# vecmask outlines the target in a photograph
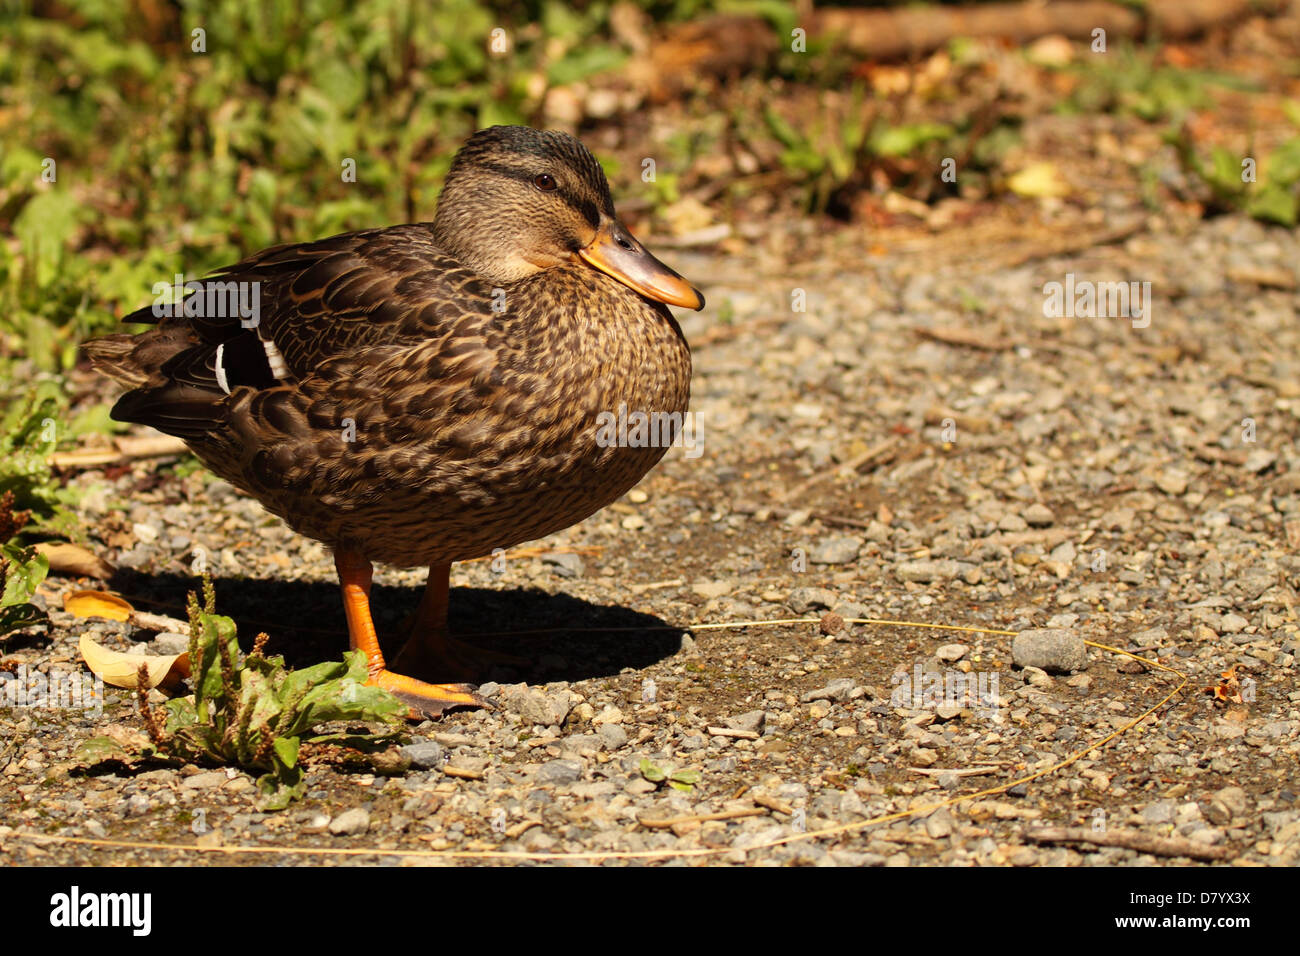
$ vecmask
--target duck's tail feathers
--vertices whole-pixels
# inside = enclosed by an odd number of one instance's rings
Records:
[[[149,372],[141,366],[134,355],[138,342],[134,336],[127,334],[113,334],[88,341],[83,345],[83,349],[93,368],[116,381],[130,387],[139,387],[149,380]]]

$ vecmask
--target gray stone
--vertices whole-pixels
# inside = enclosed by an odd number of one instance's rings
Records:
[[[855,561],[862,546],[861,539],[845,535],[835,535],[816,542],[808,549],[808,561],[813,564],[822,565],[846,564]]]
[[[558,576],[566,578],[577,578],[582,576],[585,570],[585,565],[580,555],[570,552],[548,553],[541,556],[543,563],[554,567]]]
[[[211,771],[193,775],[184,779],[182,783],[182,787],[194,789],[205,789],[223,786],[229,778],[223,771]]]
[[[594,754],[601,749],[601,739],[595,734],[582,734],[580,735],[571,735],[562,739],[559,744],[561,751],[569,754],[580,755]]]
[[[401,753],[411,762],[412,766],[421,769],[435,769],[441,767],[445,758],[444,750],[440,744],[430,741],[426,741],[405,746],[401,748]]]
[[[1243,466],[1248,472],[1257,473],[1265,471],[1277,461],[1277,454],[1267,449],[1257,449],[1249,454]]]
[[[838,602],[837,596],[832,592],[824,588],[808,587],[801,587],[791,591],[787,603],[796,614],[803,614],[818,610],[828,610]]]
[[[755,710],[735,717],[725,719],[725,725],[733,729],[749,731],[762,734],[766,723],[766,712],[762,710]]]
[[[514,711],[527,723],[544,726],[561,725],[578,701],[576,695],[565,689],[548,692],[535,689],[529,689],[524,685],[513,685],[501,689],[500,697],[508,709]]]
[[[1241,632],[1249,625],[1249,621],[1240,615],[1233,613],[1228,613],[1223,615],[1219,622],[1217,630],[1221,633],[1228,633],[1233,634]]]
[[[717,580],[713,581],[701,581],[691,586],[694,593],[706,599],[718,598],[728,594],[734,589],[734,583],[726,580]]]
[[[1179,496],[1185,493],[1188,487],[1188,475],[1176,469],[1169,469],[1158,475],[1155,480],[1156,486],[1164,493],[1173,496]]]
[[[1049,527],[1055,522],[1055,516],[1051,509],[1040,503],[1035,503],[1028,506],[1021,512],[1021,516],[1030,527]]]
[[[950,811],[945,807],[930,814],[925,820],[925,829],[928,836],[933,839],[944,839],[952,834],[954,827],[954,822]]]
[[[935,652],[935,657],[941,661],[952,662],[959,660],[969,652],[970,648],[966,645],[958,643],[954,643],[941,646]]]
[[[836,678],[823,687],[804,693],[799,700],[805,703],[820,700],[847,701],[856,683],[852,678]]]
[[[1087,669],[1087,654],[1083,637],[1075,631],[1063,628],[1022,630],[1013,640],[1012,653],[1015,664],[1020,667],[1038,667],[1045,671],[1059,673]]]
[[[895,570],[897,576],[902,582],[921,583],[930,583],[936,581],[949,580],[958,576],[962,569],[957,561],[949,559],[940,560],[918,560],[899,563]]]
[[[329,825],[329,831],[335,835],[352,835],[363,834],[369,829],[370,821],[370,814],[366,809],[357,807],[347,810],[332,819]]]
[[[1050,688],[1054,683],[1054,679],[1049,676],[1046,671],[1038,667],[1031,665],[1025,665],[1023,669],[1023,676],[1026,681],[1033,686],[1042,689]]]
[[[147,796],[141,793],[137,793],[128,798],[124,806],[124,816],[129,817],[141,816],[146,813],[150,808],[150,802]]]
[[[627,733],[620,724],[606,723],[598,726],[596,734],[605,748],[609,750],[616,750],[626,745],[629,738]]]
[[[1174,822],[1175,804],[1173,800],[1162,800],[1148,805],[1139,812],[1145,822],[1153,824],[1166,824]]]
[[[542,784],[561,785],[572,783],[581,778],[584,769],[582,761],[571,759],[557,759],[544,764],[539,768],[535,775],[538,782]]]
[[[153,649],[159,654],[165,655],[187,653],[190,640],[187,636],[172,632],[158,632],[152,641]]]

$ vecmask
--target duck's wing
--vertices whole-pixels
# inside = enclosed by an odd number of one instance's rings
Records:
[[[222,406],[227,396],[243,386],[258,390],[295,385],[336,359],[442,339],[454,349],[457,329],[480,328],[492,312],[492,289],[439,248],[427,223],[340,235],[315,242],[272,247],[199,281],[182,305],[146,306],[123,320],[158,325],[142,336],[109,336],[86,345],[94,365],[134,388],[120,399],[113,413],[116,419],[144,423],[184,438],[206,432],[223,421]]]

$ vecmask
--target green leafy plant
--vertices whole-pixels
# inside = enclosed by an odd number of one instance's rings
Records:
[[[1078,76],[1078,82],[1072,95],[1058,107],[1062,112],[1087,114],[1106,113],[1127,113],[1150,122],[1180,119],[1192,111],[1212,105],[1210,86],[1248,91],[1255,88],[1250,81],[1225,73],[1190,69],[1159,63],[1157,51],[1121,44],[1118,48],[1104,56],[1089,56],[1066,69]]]
[[[1171,138],[1184,168],[1200,179],[1210,189],[1212,206],[1221,211],[1239,209],[1259,220],[1294,227],[1300,217],[1300,134],[1291,137],[1266,156],[1249,158],[1222,146],[1214,146],[1207,161],[1197,150],[1189,133],[1183,130]],[[1300,104],[1291,101],[1284,107],[1293,124],[1300,128]],[[1244,177],[1244,170],[1248,164],[1256,170],[1254,177]]]
[[[12,400],[0,416],[0,493],[13,493],[15,506],[33,511],[32,531],[39,524],[60,514],[65,497],[50,468],[48,457],[56,445],[57,425],[66,402],[60,383],[52,379],[44,379],[37,382]]]
[[[690,792],[700,780],[700,772],[693,770],[664,770],[647,758],[643,758],[640,764],[640,772],[644,779],[658,786],[666,784],[674,789]]]
[[[202,604],[192,592],[187,605],[191,629],[189,655],[192,695],[167,701],[162,714],[150,707],[143,691],[139,697],[151,744],[139,754],[201,763],[231,765],[262,773],[257,780],[259,809],[282,809],[306,790],[299,756],[302,743],[335,744],[356,748],[372,747],[391,739],[396,731],[383,734],[353,733],[310,735],[320,725],[335,721],[363,721],[400,727],[408,708],[385,690],[366,685],[366,658],[362,652],[346,652],[343,661],[326,662],[296,671],[286,668],[282,657],[264,655],[265,635],[260,635],[249,655],[241,656],[233,620],[215,613],[215,596],[210,580],[204,580]],[[120,757],[125,748],[108,738],[98,737],[85,742],[78,753],[84,763]]]
[[[46,622],[48,617],[43,610],[31,602],[31,598],[48,572],[48,560],[31,548],[24,548],[12,541],[29,520],[29,511],[15,511],[13,491],[7,491],[0,495],[0,543],[0,581],[0,638],[10,632]]]

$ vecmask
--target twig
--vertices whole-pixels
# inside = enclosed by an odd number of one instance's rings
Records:
[[[759,806],[787,816],[793,815],[793,809],[786,803],[776,798],[761,794],[755,794],[752,798],[753,802]]]
[[[819,472],[792,488],[782,495],[782,501],[788,501],[801,497],[810,487],[838,473],[848,477],[858,472],[864,467],[894,449],[899,441],[899,436],[893,436],[876,445],[845,463],[837,469]]]
[[[721,343],[749,334],[765,330],[773,326],[780,326],[789,320],[785,316],[760,318],[730,325],[722,325],[716,326],[697,336],[693,336],[690,343],[693,349]]]
[[[1025,831],[1024,835],[1030,840],[1040,843],[1088,843],[1102,846],[1119,847],[1159,856],[1174,857],[1186,857],[1205,860],[1226,860],[1238,855],[1234,848],[1211,846],[1180,837],[1159,837],[1130,830],[1099,832],[1080,827],[1043,827]]]
[[[755,740],[761,738],[758,733],[751,731],[721,727],[714,727],[710,726],[706,729],[710,735],[742,739]]]
[[[93,449],[54,453],[49,457],[50,464],[57,468],[92,468],[124,461],[186,454],[189,450],[182,440],[169,436],[157,435],[153,436],[125,436],[114,439],[115,449]]]
[[[922,338],[928,339],[950,345],[966,347],[984,351],[1006,351],[1016,347],[1017,342],[1004,338],[994,338],[975,330],[952,327],[948,328],[922,327],[914,329],[915,334]]]
[[[995,768],[991,767],[983,768],[968,768],[956,769],[934,768],[907,767],[910,772],[932,776],[939,776],[947,774],[960,777],[971,776],[981,776],[990,775],[995,772]]]
[[[761,807],[754,807],[699,815],[674,817],[670,818],[638,818],[638,823],[649,828],[666,828],[681,824],[734,819],[767,814],[767,810]]]
[[[1027,249],[1001,257],[998,262],[998,268],[1010,269],[1038,260],[1058,257],[1125,240],[1147,228],[1146,220],[1140,218],[1120,226],[1097,232],[1068,233],[1061,237],[1050,241],[1038,241]]]
[[[731,510],[737,514],[758,516],[762,514],[782,520],[795,513],[795,510],[769,506],[761,506],[750,503],[736,503],[731,506]],[[870,523],[846,517],[810,511],[809,516],[829,525],[841,525],[858,528],[865,529],[870,528]]]
[[[629,586],[629,590],[634,594],[641,594],[651,590],[656,590],[673,587],[679,587],[684,583],[683,579],[677,579],[660,581],[641,584],[634,584]]]
[[[187,637],[191,631],[188,623],[172,617],[136,610],[131,613],[128,619],[129,623],[141,629],[180,634]]]

